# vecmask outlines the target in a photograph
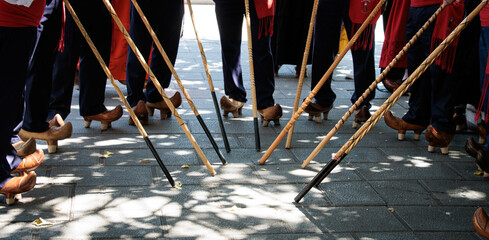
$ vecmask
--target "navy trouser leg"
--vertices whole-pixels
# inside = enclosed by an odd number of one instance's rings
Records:
[[[311,91],[316,86],[333,62],[338,50],[342,19],[348,8],[349,1],[325,0],[320,0],[319,3],[315,27],[313,43],[312,64]],[[332,77],[330,76],[315,96],[315,101],[322,106],[329,106],[333,104],[336,98],[335,94],[331,88],[331,81]]]
[[[14,28],[0,27],[0,63],[0,81],[2,85],[0,89],[0,108],[4,113],[0,119],[0,189],[10,177],[11,170],[17,167],[21,160],[17,155],[10,142],[13,130],[17,123],[18,116],[22,114],[21,110],[23,103],[22,96],[24,89],[26,78],[26,74],[28,66],[34,47],[36,40],[36,27]]]
[[[154,30],[158,38],[173,66],[175,66],[182,26],[184,6],[182,1],[178,0],[170,0],[163,1],[157,0],[155,1],[160,7],[149,9],[157,25],[155,26]],[[163,88],[167,88],[169,86],[172,74],[162,56],[154,43],[153,44],[153,49],[151,63],[151,68],[156,77]],[[163,100],[161,95],[158,91],[151,79],[148,79],[148,83],[146,87],[146,93],[145,93],[147,101],[152,102],[158,102]]]
[[[46,122],[49,104],[49,100],[51,92],[52,74],[53,64],[59,40],[62,14],[61,2],[57,0],[53,0],[50,4],[46,5],[41,24],[38,28],[38,41],[29,67],[27,80],[26,84],[25,101],[26,106],[24,114],[23,129],[35,132],[45,132],[48,128],[48,123]]]
[[[246,102],[246,91],[243,85],[241,62],[240,60],[241,54],[241,47],[242,29],[244,8],[244,4],[237,4],[236,2],[229,1],[227,2],[216,2],[215,7],[216,15],[220,36],[222,59],[225,94],[234,99],[242,102]]]
[[[82,39],[81,33],[80,33],[76,24],[70,14],[67,12],[66,17],[64,37],[64,47],[62,51],[57,51],[53,67],[52,86],[49,108],[48,119],[53,118],[55,114],[59,113],[64,120],[68,116],[71,110],[72,97],[74,84],[74,79],[80,54],[80,46]]]
[[[103,112],[107,110],[104,105],[105,95],[105,88],[107,80],[107,76],[103,70],[88,44],[84,40],[81,42],[79,74],[80,88],[80,116],[86,116],[95,115]],[[111,38],[112,30],[111,17],[108,11],[102,1],[72,0],[72,4],[86,30],[100,53],[104,61],[108,63],[110,58]]]
[[[455,134],[456,126],[452,119],[453,114],[453,110],[455,106],[454,92],[457,86],[456,79],[450,78],[448,73],[443,70],[439,66],[433,65],[431,68],[432,89],[431,108],[431,123],[435,129],[451,134]]]
[[[411,87],[411,95],[409,99],[409,111],[403,116],[403,120],[409,123],[425,126],[430,125],[431,109],[431,78],[430,69],[427,69]],[[407,52],[408,64],[408,71],[411,75],[416,69],[426,58],[430,54],[431,40],[434,24],[431,24],[411,47]],[[426,7],[418,7],[420,8],[410,7],[408,18],[406,29],[406,39],[411,39],[416,33],[438,8],[438,5],[433,5]]]
[[[483,86],[486,75],[485,71],[486,71],[489,47],[489,27],[481,27],[481,31],[479,44],[479,48],[480,70],[480,84],[481,94],[484,94],[483,90],[484,92]],[[484,113],[481,114],[483,114],[488,112],[488,105],[487,103],[489,99],[489,91],[486,91],[484,99],[483,108]],[[486,141],[488,144],[487,143],[485,147],[488,151],[489,149],[489,133],[486,137]],[[489,123],[485,123],[484,125],[486,130],[489,130]]]

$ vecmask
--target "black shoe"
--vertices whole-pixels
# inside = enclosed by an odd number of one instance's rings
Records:
[[[478,152],[483,149],[482,148],[478,143],[476,143],[474,139],[470,137],[470,138],[467,139],[465,145],[465,151],[471,156],[475,158],[477,158]]]

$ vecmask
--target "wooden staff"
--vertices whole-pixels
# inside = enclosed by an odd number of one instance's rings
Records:
[[[168,67],[172,73],[182,92],[199,122],[217,154],[223,164],[226,164],[226,161],[224,157],[221,153],[215,141],[198,111],[193,102],[190,96],[185,88],[182,83],[171,62],[163,48],[161,44],[149,22],[140,7],[136,0],[131,0],[140,17],[148,30],[153,40],[159,51],[163,57]]]
[[[389,64],[379,76],[369,87],[362,95],[351,107],[345,114],[337,123],[334,127],[323,139],[314,150],[303,163],[302,166],[304,168],[314,159],[329,141],[338,131],[341,127],[351,115],[369,94],[374,91],[378,83],[382,81],[382,80],[405,54],[410,47],[416,42],[421,34],[434,22],[436,18],[440,13],[447,5],[442,4],[438,9],[415,35],[410,40],[396,56]]]
[[[209,70],[207,61],[203,46],[198,34],[197,31],[194,18],[192,6],[190,0],[187,0],[187,3],[194,30],[200,51],[207,78],[211,93],[214,105],[218,119],[220,128],[225,146],[226,152],[230,152],[231,151],[230,147],[226,133],[218,104],[216,95],[211,75]]]
[[[249,64],[250,72],[251,87],[252,99],[252,107],[254,123],[255,141],[256,150],[258,153],[261,149],[261,148],[258,124],[257,111],[256,93],[255,86],[254,65],[253,64],[252,41],[251,22],[250,18],[249,5],[249,0],[245,0],[246,16],[248,39]]]
[[[331,75],[336,67],[356,41],[367,26],[376,15],[382,6],[385,0],[380,0],[376,7],[372,11],[368,17],[354,35],[340,54],[335,60],[311,92],[299,108],[293,115],[287,124],[280,133],[269,148],[264,154],[260,160],[259,159],[260,164],[264,164],[268,158],[283,138],[289,129],[293,126],[304,110],[309,104],[320,89],[327,80]]]
[[[177,120],[199,156],[206,167],[212,176],[215,176],[215,171],[207,159],[191,133],[186,125],[179,115],[171,101],[166,94],[160,84],[156,77],[146,62],[139,50],[136,46],[123,25],[109,1],[110,0],[103,0],[103,1],[114,20],[117,25],[140,62],[155,85],[159,92]]]
[[[384,103],[367,121],[348,141],[335,155],[328,163],[299,194],[295,197],[294,201],[299,202],[306,193],[313,187],[319,185],[322,180],[327,176],[356,145],[380,119],[386,111],[388,111],[396,102],[419,77],[453,41],[481,10],[488,2],[489,0],[483,0],[476,9],[473,10],[470,15],[465,18],[452,32],[423,62]]]
[[[293,114],[295,114],[299,106],[301,93],[304,79],[305,77],[307,63],[309,56],[310,48],[312,40],[313,33],[315,20],[316,19],[317,11],[319,0],[315,0],[314,3],[309,28],[306,44],[302,62],[301,70],[297,89],[295,101],[294,103]],[[292,138],[294,127],[294,125],[292,125],[289,130],[286,142],[286,148],[289,149],[291,145]]]
[[[175,183],[171,175],[165,166],[155,149],[146,132],[129,104],[126,99],[124,95],[116,83],[114,78],[102,57],[92,41],[84,27],[81,23],[77,15],[68,0],[64,0],[66,7],[72,16],[73,19],[77,25],[80,30],[81,34],[83,35],[95,56],[112,84],[129,113],[130,116],[134,122],[146,143],[150,149],[153,155],[156,159],[160,167],[169,181],[172,187],[175,187]]]

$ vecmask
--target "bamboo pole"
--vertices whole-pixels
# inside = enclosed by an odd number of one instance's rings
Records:
[[[110,0],[103,0],[106,7],[128,43],[131,48],[144,68],[157,89],[170,109],[183,130],[191,143],[204,164],[212,176],[215,176],[215,171],[207,159],[191,133],[168,97],[164,91],[156,77],[146,62],[144,58],[134,43],[109,1]]]
[[[175,70],[169,58],[163,48],[159,40],[150,24],[142,10],[136,0],[131,0],[135,8],[151,36],[160,53],[163,57],[167,65],[175,79],[193,112],[199,122],[217,154],[223,164],[226,164],[226,160],[219,150],[219,149],[216,143],[207,127],[194,104],[190,96],[184,86],[181,80]]]
[[[327,176],[356,145],[380,119],[385,112],[389,110],[418,78],[453,41],[467,25],[471,22],[473,18],[477,16],[484,6],[486,6],[489,0],[483,0],[451,33],[420,65],[384,103],[350,139],[343,146],[331,159],[328,163],[299,194],[295,197],[294,201],[299,202],[312,187],[319,185],[322,180]]]
[[[231,151],[230,147],[226,133],[218,104],[216,95],[211,75],[209,69],[208,64],[204,50],[203,45],[199,37],[196,26],[192,7],[191,2],[190,0],[187,0],[187,4],[189,9],[189,12],[192,22],[196,38],[200,51],[203,63],[208,81],[209,86],[214,105],[218,119],[220,128],[225,146],[226,152],[230,152]]]
[[[319,0],[315,0],[314,3],[309,28],[306,44],[302,62],[301,70],[297,89],[295,101],[294,103],[293,114],[295,114],[298,108],[300,103],[300,99],[303,83],[305,77],[306,71],[307,62],[309,57],[310,48],[312,40],[313,33],[315,21],[317,15],[317,11]],[[289,149],[291,145],[292,138],[294,127],[294,125],[292,125],[289,130],[286,142],[286,144],[285,148]]]
[[[296,112],[291,118],[288,123],[283,129],[259,161],[260,164],[264,164],[268,158],[283,138],[287,132],[295,123],[304,110],[309,104],[320,89],[327,80],[331,75],[336,67],[356,41],[367,26],[379,11],[385,1],[386,0],[380,0],[376,7],[372,11],[368,17],[351,39],[343,50],[340,54],[335,60],[324,75],[311,92]]]
[[[172,187],[175,187],[175,183],[171,175],[163,163],[161,159],[156,151],[145,130],[129,104],[126,99],[124,95],[116,83],[114,78],[98,50],[95,46],[71,5],[68,0],[64,0],[65,5],[79,29],[81,33],[86,40],[91,49],[101,66],[123,103],[126,108],[139,131],[142,136],[156,159],[160,167],[169,181]]]
[[[440,13],[447,5],[442,4],[437,10],[430,18],[422,27],[410,40],[396,56],[389,64],[379,76],[369,87],[355,103],[351,107],[345,114],[336,124],[332,130],[327,134],[314,150],[302,164],[302,168],[305,168],[319,153],[329,141],[338,131],[341,127],[351,115],[369,94],[374,91],[378,83],[382,81],[384,78],[397,63],[405,54],[410,47],[414,44],[425,30],[434,22],[436,18]]]
[[[256,150],[258,153],[261,149],[259,130],[258,126],[257,109],[256,94],[255,83],[254,68],[252,48],[252,38],[251,25],[249,5],[249,0],[245,0],[246,16],[248,39],[249,64],[250,72],[251,87],[252,99],[252,107],[254,124],[255,140],[255,144]]]

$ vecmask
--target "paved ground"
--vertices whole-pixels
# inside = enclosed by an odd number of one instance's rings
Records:
[[[311,190],[298,205],[292,200],[354,132],[350,119],[347,123],[306,169],[299,166],[348,108],[354,82],[345,79],[345,75],[351,74],[351,57],[346,58],[335,73],[333,85],[338,98],[328,120],[320,124],[308,121],[305,114],[297,121],[291,150],[287,150],[280,144],[265,165],[259,165],[258,160],[262,154],[255,151],[251,106],[246,104],[242,118],[225,118],[225,125],[232,151],[226,154],[205,75],[189,19],[187,19],[176,66],[178,72],[229,164],[223,167],[186,101],[178,111],[218,174],[211,178],[175,118],[163,121],[153,117],[146,129],[159,154],[175,179],[181,183],[181,189],[171,188],[136,128],[127,125],[128,117],[127,111],[121,120],[113,123],[113,128],[102,133],[98,122],[85,129],[78,110],[78,91],[74,92],[72,112],[68,119],[75,126],[71,139],[61,141],[58,154],[46,154],[45,163],[36,171],[39,177],[36,189],[24,195],[22,202],[13,206],[6,206],[4,196],[0,197],[0,239],[108,239],[129,238],[134,239],[157,238],[196,239],[457,239],[481,239],[473,230],[471,216],[478,206],[489,206],[487,180],[473,174],[476,169],[474,162],[463,150],[464,140],[473,133],[458,134],[454,139],[448,156],[427,152],[427,141],[414,141],[410,134],[402,142],[396,140],[396,132],[390,129],[381,120],[319,187]],[[199,23],[198,27],[203,39],[218,97],[223,95],[223,87],[218,36],[212,6],[194,6]],[[285,108],[281,126],[260,127],[262,150],[266,150],[290,118],[297,85],[292,66],[283,66],[276,81],[275,100]],[[106,103],[109,109],[121,103],[113,88],[108,85]],[[399,116],[406,112],[407,98],[403,97],[392,109]],[[378,91],[372,112],[376,110],[389,95],[383,91]],[[39,217],[45,219],[53,225],[35,227],[31,222]],[[243,66],[248,80],[246,42],[243,42]],[[306,78],[302,97],[309,93],[310,83]],[[174,81],[167,92],[174,93],[178,87]],[[99,158],[107,151],[115,153],[107,159]],[[45,142],[38,143],[47,152]]]

